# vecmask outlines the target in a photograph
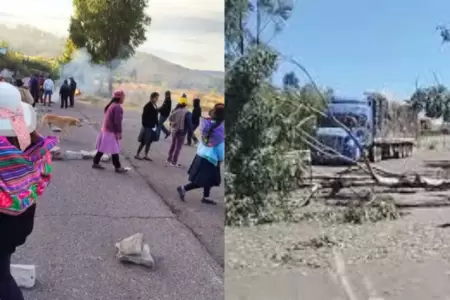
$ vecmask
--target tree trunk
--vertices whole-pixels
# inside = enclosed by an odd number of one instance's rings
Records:
[[[108,90],[110,94],[111,96],[113,92],[113,72],[111,64],[109,67],[108,82]]]
[[[261,25],[261,17],[260,4],[260,0],[257,0],[256,5],[256,18],[257,16],[256,25],[256,45],[258,46],[260,43]]]
[[[245,44],[244,39],[244,31],[242,11],[241,10],[239,18],[240,32],[240,40],[239,45],[240,51],[240,55],[244,55]]]

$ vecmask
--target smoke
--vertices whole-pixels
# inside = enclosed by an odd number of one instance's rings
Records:
[[[108,92],[108,83],[109,69],[105,66],[92,63],[91,55],[85,49],[81,49],[74,53],[73,58],[70,62],[62,66],[60,73],[60,77],[57,81],[57,86],[61,85],[63,81],[73,77],[77,83],[77,87],[84,95],[101,95]]]
[[[5,78],[12,79],[14,74],[13,72],[7,69],[4,69],[0,71],[0,76],[4,77]]]
[[[77,87],[83,95],[90,96],[110,97],[108,86],[110,71],[106,65],[93,64],[91,55],[83,48],[75,52],[71,61],[61,67],[60,76],[56,82],[56,86],[60,86],[63,81],[73,77],[77,83]],[[127,95],[128,103],[132,102],[135,105],[140,105],[148,100],[150,94],[149,87],[144,85],[129,83],[127,84],[118,82],[117,77],[128,77],[132,66],[129,61],[116,59],[111,62],[111,66],[113,69],[113,88],[119,88],[125,91]]]

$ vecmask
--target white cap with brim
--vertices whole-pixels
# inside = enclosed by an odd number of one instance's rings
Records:
[[[14,86],[8,83],[4,82],[0,82],[0,109],[3,108],[13,111],[18,111],[20,105],[22,107],[23,115],[29,133],[30,133],[36,130],[37,122],[37,116],[34,108],[30,105],[21,101],[21,96],[19,90]],[[8,136],[12,137],[17,135],[13,128],[11,120],[4,118],[0,118],[0,136]]]

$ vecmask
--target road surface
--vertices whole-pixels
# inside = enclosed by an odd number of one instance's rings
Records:
[[[181,169],[170,167],[165,163],[170,145],[170,138],[153,144],[151,148],[150,156],[154,162],[139,161],[134,159],[138,144],[136,139],[141,128],[141,116],[139,111],[127,110],[124,116],[122,149],[123,153],[150,187],[166,202],[178,219],[190,229],[198,238],[219,264],[223,266],[224,256],[224,224],[225,220],[224,195],[224,190],[223,186],[211,190],[211,197],[217,201],[220,205],[213,206],[205,205],[200,202],[202,196],[201,191],[192,191],[186,198],[186,203],[181,203],[176,190],[177,185],[187,184],[187,171],[195,154],[196,148],[187,146],[183,147],[179,161],[184,167]],[[98,107],[80,102],[78,102],[76,108],[84,117],[100,125],[103,117],[103,107]]]
[[[440,226],[450,222],[450,199],[448,191],[432,192],[419,192],[411,194],[395,194],[396,203],[415,207],[402,210],[406,215],[398,220],[356,225],[310,221],[287,224],[273,224],[249,228],[226,228],[226,290],[227,300],[269,300],[273,299],[296,300],[408,300],[434,299],[445,300],[450,299],[450,287],[448,283],[450,274],[450,229]],[[387,170],[398,173],[414,171],[427,176],[445,176],[445,171],[427,168],[423,162],[427,160],[450,160],[450,142],[443,137],[429,137],[412,158],[382,161],[376,165]],[[336,251],[344,258],[338,261],[332,251],[333,246],[312,247],[300,246],[304,242],[325,235],[331,237],[336,241]],[[330,173],[340,168],[315,167],[314,172]],[[288,256],[284,256],[287,262],[272,259],[276,253],[285,254],[288,248],[290,252]],[[438,145],[431,150],[428,144]],[[305,214],[309,213],[308,208],[304,208]],[[319,217],[325,218],[327,213]]]
[[[38,201],[35,229],[27,241],[12,258],[14,263],[35,264],[37,269],[37,283],[34,289],[25,291],[25,299],[44,300],[82,300],[103,299],[107,300],[140,299],[171,299],[214,300],[223,298],[223,268],[195,235],[190,227],[183,224],[157,192],[150,188],[146,179],[135,170],[124,175],[114,173],[110,162],[106,171],[92,170],[90,161],[54,161],[54,178],[45,195]],[[138,266],[124,265],[118,262],[115,257],[116,251],[114,243],[137,232],[142,232],[156,261],[156,270],[149,270]],[[98,132],[91,125],[80,128],[74,128],[69,138],[61,143],[62,150],[92,150]],[[78,111],[72,110],[62,113],[56,108],[53,113],[82,117]],[[208,209],[190,199],[199,211]],[[122,157],[123,166],[130,166],[129,162]],[[167,177],[166,182],[173,184],[173,178]],[[183,206],[178,210],[187,210]],[[176,173],[182,170],[171,170]]]

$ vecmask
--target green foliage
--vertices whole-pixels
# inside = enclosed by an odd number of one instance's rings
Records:
[[[299,83],[299,79],[297,77],[294,72],[290,72],[286,74],[285,74],[283,78],[283,85],[285,89],[294,88],[298,88],[300,87]]]
[[[74,0],[74,15],[70,20],[69,35],[76,48],[86,48],[91,55],[94,62],[110,64],[117,59],[124,59],[128,58],[134,54],[136,48],[146,40],[145,33],[151,21],[150,17],[145,14],[145,9],[148,5],[148,0],[125,0],[121,1],[101,0]]]
[[[248,225],[290,219],[297,204],[291,200],[290,193],[297,188],[305,169],[304,150],[309,147],[304,143],[304,132],[311,132],[316,119],[311,107],[319,110],[324,102],[312,85],[301,86],[295,73],[288,74],[283,88],[275,86],[271,81],[272,76],[276,69],[280,56],[261,40],[261,30],[266,27],[263,19],[268,18],[275,22],[275,32],[280,29],[278,21],[288,19],[291,7],[279,7],[279,1],[269,0],[260,0],[256,6],[245,0],[225,0],[225,57],[226,75],[225,86],[226,108],[226,151],[226,224],[230,226]],[[258,13],[256,31],[250,29],[246,22],[252,13]]]
[[[409,101],[417,111],[424,111],[425,115],[430,118],[438,118],[442,117],[447,118],[450,116],[450,91],[444,86],[440,84],[424,88],[419,88],[414,92]]]
[[[277,55],[269,49],[261,46],[247,51],[227,72],[226,79],[227,122],[226,131],[227,156],[226,167],[226,225],[245,225],[291,219],[295,203],[288,200],[291,192],[298,187],[304,166],[299,160],[300,150],[307,148],[302,138],[300,129],[311,132],[314,121],[309,105],[318,107],[320,97],[314,94],[310,86],[305,86],[298,89],[279,89],[267,82],[276,68]]]
[[[0,56],[0,70],[5,68],[11,70],[19,76],[28,76],[34,73],[45,73],[49,74],[53,76],[57,76],[59,68],[59,64],[57,60],[43,57],[35,56],[27,56],[10,48],[9,47],[8,43],[4,41],[0,41],[0,47],[4,47],[8,48],[8,53],[4,56]]]
[[[64,64],[70,62],[76,50],[76,47],[73,41],[69,38],[67,38],[64,47],[64,51],[60,58],[60,62]]]

